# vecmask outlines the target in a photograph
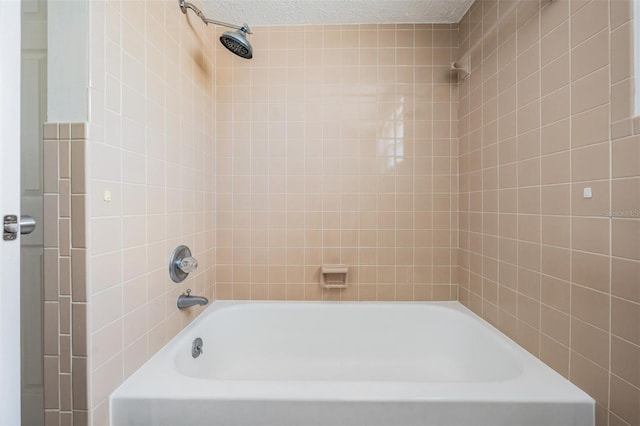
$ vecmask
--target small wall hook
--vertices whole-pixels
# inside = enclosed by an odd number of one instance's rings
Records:
[[[465,56],[458,61],[452,62],[450,66],[450,70],[457,72],[461,82],[470,76],[469,56]]]

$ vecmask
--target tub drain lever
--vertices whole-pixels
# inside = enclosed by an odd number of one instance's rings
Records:
[[[202,339],[198,337],[198,338],[194,339],[192,343],[192,356],[193,358],[197,358],[199,356],[203,353],[203,343]]]

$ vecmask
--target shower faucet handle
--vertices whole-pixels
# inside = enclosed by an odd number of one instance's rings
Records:
[[[192,257],[190,249],[186,246],[180,244],[173,252],[170,257],[169,264],[169,273],[172,280],[177,283],[184,281],[190,273],[195,271],[198,266],[198,261],[193,257]]]
[[[197,269],[198,265],[198,260],[193,257],[189,256],[184,258],[180,260],[178,265],[179,269],[188,274],[189,273],[193,272]]]

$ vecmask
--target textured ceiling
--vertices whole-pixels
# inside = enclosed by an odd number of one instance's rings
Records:
[[[455,23],[459,21],[474,0],[202,0],[204,11],[211,19],[238,24],[247,23],[251,26],[266,25],[293,25],[342,24],[364,23],[369,24],[400,23]]]

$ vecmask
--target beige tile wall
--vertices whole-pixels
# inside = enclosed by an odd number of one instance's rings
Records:
[[[212,47],[215,33],[192,14],[187,17],[182,14],[175,0],[161,1],[90,1],[90,107],[87,184],[87,213],[89,329],[89,405],[92,425],[103,425],[108,423],[108,396],[113,390],[201,311],[202,307],[181,311],[176,308],[177,296],[188,288],[213,300],[214,208],[214,59]],[[171,282],[167,269],[170,253],[180,244],[188,245],[199,262],[199,269],[180,285]]]
[[[457,236],[457,107],[457,84],[448,67],[458,46],[456,25],[341,25],[328,26],[256,27],[250,39],[255,51],[251,62],[231,55],[216,43],[216,156],[216,290],[218,299],[358,300],[448,300],[457,298],[456,258]],[[349,264],[349,287],[345,290],[322,290],[318,284],[321,264]]]
[[[44,344],[44,382],[45,422],[46,426],[71,425],[88,425],[87,384],[87,308],[85,260],[86,256],[85,213],[84,155],[86,144],[86,123],[46,123],[44,127],[44,224],[44,322],[43,326]]]
[[[638,425],[640,421],[640,140],[632,118],[631,0],[589,0],[523,1],[514,9],[517,2],[478,0],[460,23],[461,56],[468,52],[472,61],[472,76],[460,85],[460,272],[460,300],[597,399],[597,424]],[[592,188],[593,198],[583,199],[583,188]]]
[[[174,302],[180,292],[189,287],[213,300],[215,280],[218,298],[418,300],[456,299],[457,196],[456,106],[457,89],[447,68],[457,45],[455,26],[375,26],[254,28],[255,58],[248,63],[219,48],[216,38],[221,29],[207,28],[191,13],[185,17],[174,2],[92,2],[90,9],[91,112],[87,157],[89,196],[87,217],[89,296],[89,404],[92,424],[106,424],[109,393],[194,317],[201,309],[178,312]],[[170,283],[165,264],[173,247],[185,243],[191,246],[200,262],[199,271],[182,286]],[[351,266],[349,291],[321,294],[317,272],[321,264],[343,262]]]
[[[222,50],[216,39],[221,29],[207,28],[191,14],[185,17],[173,1],[91,1],[90,5],[90,117],[88,125],[85,228],[88,314],[87,357],[89,423],[107,424],[107,395],[200,311],[177,312],[174,299],[187,287],[210,298],[269,299],[415,300],[459,299],[597,398],[599,424],[638,424],[639,280],[640,271],[638,201],[640,146],[634,133],[640,126],[631,119],[628,43],[630,28],[629,0],[557,0],[549,5],[524,0],[513,15],[508,12],[513,2],[478,1],[458,26],[355,26],[254,28],[255,59],[247,62]],[[173,247],[188,243],[200,261],[199,271],[180,287],[169,282],[165,264]],[[352,286],[346,291],[322,293],[317,285],[319,266],[324,263],[349,263]],[[459,38],[462,52],[472,47],[472,76],[457,87],[446,68],[456,55]],[[595,195],[588,201],[579,196],[587,184]]]

